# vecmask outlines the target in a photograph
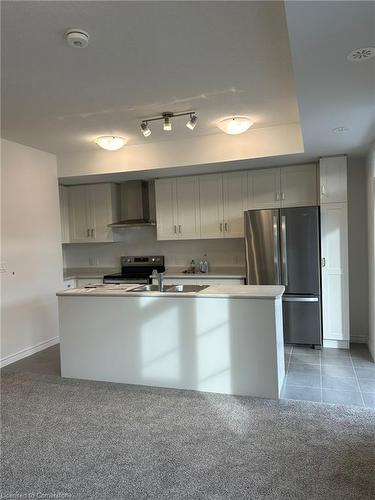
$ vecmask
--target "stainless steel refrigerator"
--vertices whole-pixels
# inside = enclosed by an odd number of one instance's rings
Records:
[[[278,284],[286,285],[283,299],[284,342],[289,343],[313,345],[319,348],[322,344],[321,311],[320,247],[320,216],[319,207],[298,207],[294,208],[254,210],[245,211],[245,235],[247,278],[247,284],[267,285]]]

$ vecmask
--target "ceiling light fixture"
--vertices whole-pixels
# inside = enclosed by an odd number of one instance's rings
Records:
[[[197,121],[197,117],[193,112],[192,114],[191,112],[189,121],[186,123],[186,127],[193,131],[196,125]]]
[[[247,117],[243,116],[233,116],[224,119],[218,122],[217,126],[224,132],[231,135],[235,135],[243,133],[249,129],[254,123]]]
[[[141,130],[145,138],[151,135],[151,129],[149,128],[148,123],[149,122],[145,121],[141,123]]]
[[[163,126],[163,130],[166,131],[171,131],[172,129],[172,125],[170,119],[173,115],[172,113],[163,113],[164,122]]]
[[[375,47],[364,47],[353,50],[347,56],[347,60],[351,62],[357,62],[367,60],[373,57],[375,57]]]
[[[143,119],[140,126],[142,132],[145,137],[151,136],[151,130],[149,127],[148,123],[152,121],[158,121],[163,120],[163,131],[172,131],[172,124],[171,119],[182,116],[190,116],[189,121],[185,124],[190,130],[194,130],[198,119],[195,111],[188,111],[186,112],[175,113],[171,112],[165,112],[158,116]]]
[[[123,137],[113,136],[101,136],[96,139],[96,144],[102,148],[110,151],[114,151],[119,149],[123,147],[126,143],[127,141]]]

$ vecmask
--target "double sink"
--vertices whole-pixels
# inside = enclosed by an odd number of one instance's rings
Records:
[[[148,284],[146,285],[142,285],[138,287],[127,290],[129,292],[151,292],[174,293],[196,293],[208,288],[208,285],[182,284],[174,285],[164,285],[163,289],[159,291],[159,285],[154,285]]]

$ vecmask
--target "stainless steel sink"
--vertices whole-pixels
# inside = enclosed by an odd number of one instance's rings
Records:
[[[185,293],[189,292],[192,293],[196,293],[201,291],[208,287],[208,285],[180,284],[175,285],[165,285],[162,293]],[[126,291],[131,292],[148,292],[152,291],[159,292],[159,285],[154,285],[148,284],[146,285],[142,285]]]
[[[180,284],[176,285],[170,285],[166,291],[168,293],[174,293],[199,292],[202,290],[206,289],[209,285],[205,285],[185,284]]]

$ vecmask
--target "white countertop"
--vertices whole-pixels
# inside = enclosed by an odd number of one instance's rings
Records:
[[[285,290],[285,286],[262,285],[264,286],[248,285],[211,285],[204,289],[198,292],[160,292],[156,291],[144,292],[135,292],[129,291],[139,285],[131,285],[107,285],[88,288],[68,289],[57,293],[58,296],[73,296],[132,297],[136,296],[141,297],[161,297],[166,298],[173,297],[206,298],[212,297],[219,298],[245,298],[268,299],[274,299],[282,296]]]
[[[223,267],[211,267],[207,273],[202,273],[198,272],[194,273],[186,273],[182,272],[187,268],[185,267],[166,267],[165,276],[167,278],[197,278],[201,279],[208,278],[206,279],[221,278],[235,279],[237,278],[241,279],[245,279],[246,275],[245,269],[239,266],[235,267]]]

